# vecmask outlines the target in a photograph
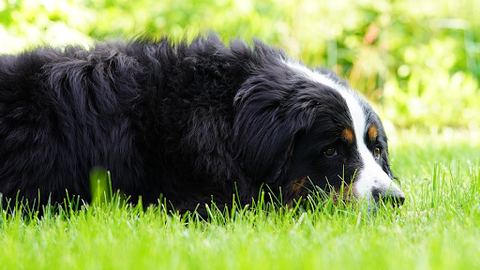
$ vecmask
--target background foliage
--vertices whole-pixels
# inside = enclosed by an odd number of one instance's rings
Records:
[[[0,0],[0,53],[14,53],[40,44],[62,45],[68,43],[79,43],[87,46],[95,40],[116,39],[128,39],[144,34],[160,37],[167,35],[176,40],[193,38],[197,34],[214,30],[226,41],[237,36],[250,41],[252,36],[259,38],[270,44],[284,48],[288,54],[312,66],[328,66],[349,80],[351,85],[376,103],[388,126],[406,127],[419,126],[434,130],[457,126],[479,131],[480,99],[479,81],[480,73],[480,23],[475,12],[480,6],[478,0],[428,0],[424,1],[408,0],[397,1],[381,0],[344,0],[328,1],[306,0],[271,0],[265,1],[237,0],[195,0],[189,1],[167,0],[39,0]]]

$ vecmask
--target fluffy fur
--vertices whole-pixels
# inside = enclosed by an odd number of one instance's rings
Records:
[[[249,203],[265,185],[287,202],[305,195],[315,187],[328,190],[329,186],[339,189],[343,181],[352,186],[353,195],[360,198],[390,196],[403,203],[404,195],[393,182],[388,159],[387,139],[380,120],[370,107],[330,71],[309,69],[285,57],[284,53],[256,41],[253,48],[235,39],[227,48],[214,34],[188,43],[173,45],[166,38],[158,42],[142,40],[124,43],[99,44],[89,50],[80,47],[40,48],[17,55],[0,56],[0,191],[6,199],[20,197],[45,204],[50,197],[52,202],[62,202],[66,194],[79,196],[86,201],[90,200],[89,174],[93,167],[101,166],[111,172],[113,188],[131,196],[134,202],[140,195],[145,203],[156,203],[161,194],[179,210],[189,210],[212,200],[222,204],[230,202],[236,192],[243,203]]]

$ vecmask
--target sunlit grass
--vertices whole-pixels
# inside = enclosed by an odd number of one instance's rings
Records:
[[[480,169],[478,154],[479,144],[463,135],[448,143],[448,135],[431,137],[419,132],[400,132],[398,137],[403,143],[393,143],[391,153],[395,171],[401,180],[407,198],[403,208],[382,207],[375,216],[369,215],[361,206],[342,205],[336,206],[328,199],[320,204],[287,208],[268,204],[269,198],[264,198],[249,206],[236,205],[227,211],[221,211],[213,205],[207,221],[195,215],[172,214],[162,206],[143,209],[142,205],[132,206],[114,196],[109,203],[98,203],[78,209],[65,209],[57,213],[47,211],[42,219],[29,218],[20,214],[8,215],[3,212],[0,222],[0,269],[258,269],[262,268],[275,269],[472,269],[480,267]]]

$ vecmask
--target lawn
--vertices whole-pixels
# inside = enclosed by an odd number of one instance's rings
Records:
[[[372,217],[362,207],[342,206],[335,207],[314,205],[307,211],[257,206],[247,210],[240,207],[224,216],[212,210],[211,220],[206,222],[191,216],[168,215],[160,207],[153,207],[145,211],[125,206],[118,200],[84,210],[57,215],[47,215],[42,219],[27,220],[18,215],[3,215],[0,219],[0,269],[264,269],[474,269],[480,267],[480,163],[479,155],[480,141],[477,133],[445,130],[442,134],[410,130],[392,133],[390,153],[394,170],[402,182],[402,188],[408,197],[402,209],[383,208]]]

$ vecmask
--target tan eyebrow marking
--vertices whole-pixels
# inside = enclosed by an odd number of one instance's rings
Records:
[[[342,132],[341,137],[342,135],[342,139],[346,140],[349,143],[353,143],[354,137],[354,133],[352,129],[350,128],[345,128]]]
[[[371,141],[375,141],[378,135],[378,131],[376,126],[373,123],[369,128],[367,133],[370,140]]]

